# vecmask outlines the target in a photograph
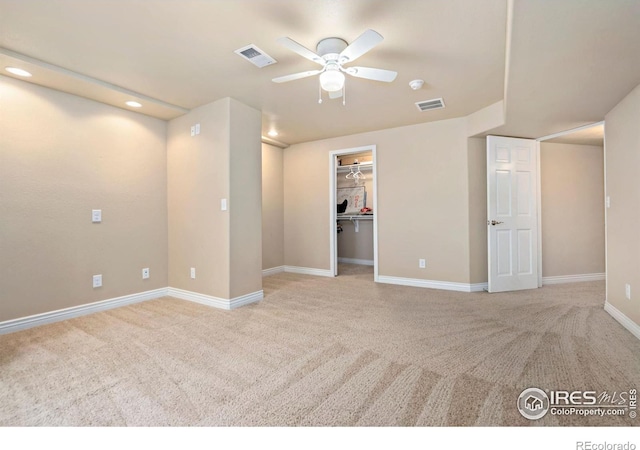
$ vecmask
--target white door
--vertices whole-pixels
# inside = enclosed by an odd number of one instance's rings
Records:
[[[538,172],[537,144],[535,140],[488,136],[487,140],[488,238],[488,292],[497,292],[538,288],[538,238],[537,193]]]

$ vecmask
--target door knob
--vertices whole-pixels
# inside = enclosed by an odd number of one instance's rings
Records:
[[[489,221],[487,221],[488,226],[489,225],[493,225],[494,226],[499,224],[503,224],[504,222],[493,220]]]

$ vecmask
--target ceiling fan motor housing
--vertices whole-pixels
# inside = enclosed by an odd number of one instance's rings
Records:
[[[338,59],[340,54],[343,50],[347,48],[348,43],[342,39],[333,37],[331,38],[326,38],[318,42],[316,49],[317,54],[322,56],[325,61],[336,60]]]

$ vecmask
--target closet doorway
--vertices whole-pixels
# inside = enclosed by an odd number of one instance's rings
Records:
[[[339,263],[373,266],[373,275],[374,281],[378,280],[377,174],[376,149],[375,144],[361,147],[331,151],[329,156],[330,184],[330,269],[334,276],[339,276]]]

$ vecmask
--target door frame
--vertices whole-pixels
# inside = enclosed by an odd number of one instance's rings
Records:
[[[372,151],[372,169],[373,199],[372,203],[373,209],[373,242],[374,264],[374,281],[378,282],[378,209],[377,204],[378,188],[377,165],[376,145],[368,145],[364,146],[335,150],[329,152],[329,201],[330,210],[329,219],[330,241],[330,272],[332,276],[336,276],[338,267],[337,257],[337,231],[336,227],[337,217],[336,199],[337,179],[336,173],[337,167],[337,156],[361,153],[367,151]]]
[[[541,171],[542,173],[541,164],[541,151],[540,140],[536,140],[536,145],[535,150],[536,154],[537,174],[537,190],[536,194],[537,210],[537,242],[538,288],[543,287],[542,264],[543,253],[542,242],[542,207],[541,192],[542,188]]]

